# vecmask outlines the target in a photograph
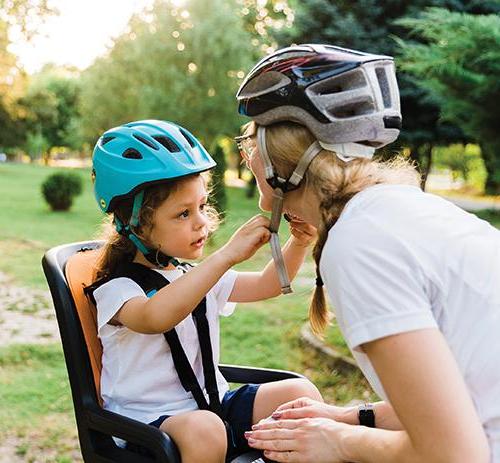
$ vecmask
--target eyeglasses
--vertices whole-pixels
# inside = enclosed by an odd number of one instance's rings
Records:
[[[251,160],[250,159],[255,149],[255,143],[252,139],[254,135],[242,135],[234,138],[243,161],[247,162]]]

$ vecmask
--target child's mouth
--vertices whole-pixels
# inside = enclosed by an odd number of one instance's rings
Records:
[[[206,237],[204,236],[195,241],[191,243],[191,246],[198,248],[202,247],[204,244],[206,240]]]

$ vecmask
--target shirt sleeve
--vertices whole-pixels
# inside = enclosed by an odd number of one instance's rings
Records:
[[[214,286],[211,291],[211,292],[215,299],[218,310],[219,315],[226,316],[230,316],[234,311],[237,303],[231,302],[227,302],[230,296],[234,286],[238,273],[237,271],[233,270],[228,270],[219,280]]]
[[[322,276],[336,314],[339,326],[350,348],[360,350],[360,346],[364,343],[395,334],[427,328],[437,327],[429,298],[429,281],[418,259],[418,254],[404,238],[376,224],[361,222],[331,230],[322,254],[320,267]]]
[[[108,323],[128,300],[138,296],[146,296],[143,290],[137,283],[130,279],[125,277],[121,277],[110,280],[95,290],[93,294],[96,302],[98,327],[98,332]]]

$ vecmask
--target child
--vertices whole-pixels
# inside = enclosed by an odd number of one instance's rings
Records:
[[[180,264],[175,258],[194,259],[201,257],[208,235],[217,225],[216,215],[207,202],[206,182],[201,173],[214,167],[215,163],[197,139],[183,128],[168,122],[150,120],[131,123],[109,130],[97,141],[93,158],[93,176],[96,199],[104,212],[111,213],[117,231],[106,242],[92,293],[98,312],[98,331],[103,347],[101,391],[105,408],[155,426],[171,436],[180,450],[183,463],[196,462],[219,463],[249,449],[243,434],[260,420],[270,415],[280,404],[302,396],[322,400],[318,390],[306,379],[292,379],[261,385],[247,384],[232,392],[217,367],[219,359],[219,316],[232,314],[235,303],[263,300],[281,294],[276,268],[271,261],[261,272],[236,272],[230,267],[251,257],[269,238],[269,219],[256,215],[240,228],[224,246],[195,267]],[[303,223],[291,221],[292,236],[282,251],[289,275],[294,277],[304,258],[308,245],[315,236],[315,229]]]

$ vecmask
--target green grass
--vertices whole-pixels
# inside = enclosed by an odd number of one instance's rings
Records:
[[[63,367],[63,359],[62,350],[59,345],[39,346],[29,345],[14,345],[0,349],[0,403],[9,404],[9,406],[0,408],[0,432],[13,423],[20,427],[24,427],[37,420],[42,416],[51,414],[70,413],[72,409],[72,405],[68,390],[69,386],[66,371]]]
[[[58,169],[36,165],[2,164],[0,168],[0,246],[0,271],[7,273],[23,284],[40,288],[46,287],[40,264],[41,257],[46,249],[58,244],[92,238],[98,233],[101,215],[93,198],[89,172],[86,168],[77,170],[84,179],[84,190],[82,195],[77,197],[70,212],[51,212],[41,194],[41,185],[46,177]]]
[[[484,210],[476,212],[475,214],[479,217],[489,222],[494,226],[500,229],[500,210],[490,209],[486,209],[488,210]]]

